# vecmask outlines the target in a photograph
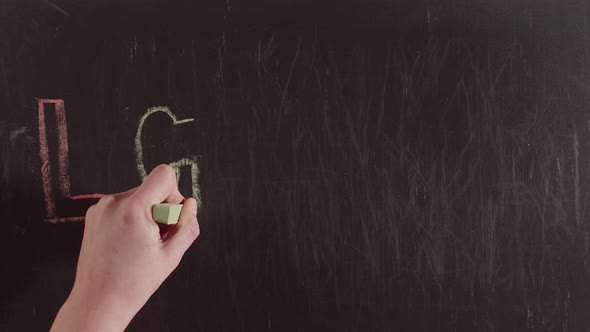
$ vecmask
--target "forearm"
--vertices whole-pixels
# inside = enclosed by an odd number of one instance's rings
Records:
[[[98,302],[88,296],[85,296],[72,292],[60,310],[56,318],[50,331],[53,332],[64,332],[77,331],[82,332],[105,331],[123,331],[136,313],[136,310],[120,310],[115,303],[111,303],[107,300],[103,300]]]

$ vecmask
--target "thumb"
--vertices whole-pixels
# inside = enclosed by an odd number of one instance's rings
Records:
[[[189,198],[184,200],[178,223],[173,225],[164,242],[164,250],[168,252],[171,255],[180,259],[185,252],[199,235],[200,234],[200,230],[196,215],[197,211],[197,204],[195,198]]]

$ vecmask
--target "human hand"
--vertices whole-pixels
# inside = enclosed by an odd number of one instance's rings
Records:
[[[105,196],[87,211],[83,238],[73,290],[55,320],[52,331],[122,331],[155,291],[178,265],[184,253],[198,236],[200,231],[196,216],[197,204],[193,198],[184,199],[178,190],[174,170],[166,165],[161,165],[154,169],[140,186],[126,192]],[[152,206],[161,202],[184,203],[178,224],[169,226],[159,226],[152,218]]]

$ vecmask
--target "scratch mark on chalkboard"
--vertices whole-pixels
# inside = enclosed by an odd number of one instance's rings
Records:
[[[426,11],[427,23],[429,32],[431,32],[431,27],[432,29],[431,22],[431,17],[432,15],[430,7],[428,7]]]
[[[168,68],[167,83],[168,96],[172,98],[171,79],[172,81],[171,74],[172,76],[171,71],[172,61],[171,57],[169,57],[168,62]]]
[[[288,89],[292,76],[294,69],[294,67],[298,58],[300,49],[302,42],[301,38],[299,39],[296,51],[291,64],[290,69],[285,86],[283,92],[281,99],[281,102],[279,108],[277,126],[277,138],[279,133],[281,124],[281,120],[284,107],[285,107],[286,97]]]
[[[196,62],[195,49],[194,40],[192,41],[191,54],[192,74],[193,82],[192,80],[193,85],[194,105],[198,105],[199,103],[199,95],[197,90],[198,80],[197,82]]]
[[[179,120],[176,117],[167,107],[158,106],[148,109],[146,113],[140,118],[137,132],[135,138],[135,148],[137,169],[139,175],[142,180],[147,177],[147,172],[145,168],[144,161],[142,143],[141,141],[143,128],[145,121],[152,115],[156,113],[161,112],[169,116],[173,121],[172,125],[174,126],[187,123],[194,121],[194,118],[190,118]],[[179,179],[181,167],[190,167],[191,179],[191,187],[193,196],[197,201],[197,202],[200,207],[200,193],[198,185],[198,180],[199,170],[195,155],[190,157],[180,159],[169,164],[175,170],[177,177],[177,182]]]
[[[8,87],[8,78],[7,71],[4,58],[0,58],[0,70],[2,73],[2,84],[5,88],[6,90]]]
[[[59,12],[65,16],[68,17],[71,15],[63,9],[48,0],[44,0],[45,3]]]
[[[135,35],[131,44],[130,49],[130,63],[133,63],[134,59],[134,57],[137,53],[137,39]]]
[[[220,84],[222,85],[224,84],[223,65],[223,60],[222,55],[221,48],[218,48],[218,55],[219,67],[217,73],[217,78]],[[223,39],[225,36],[226,35],[223,35]]]

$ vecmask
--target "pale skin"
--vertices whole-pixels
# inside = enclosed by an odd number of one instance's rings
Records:
[[[166,165],[160,165],[154,169],[140,186],[125,192],[106,196],[88,210],[86,214],[84,233],[73,289],[57,315],[50,331],[57,332],[123,331],[135,315],[164,281],[179,264],[184,254],[200,233],[197,217],[197,202],[192,198],[185,199],[178,190],[174,170]],[[184,203],[178,224],[170,226],[159,226],[152,218],[152,205],[163,202]]]

